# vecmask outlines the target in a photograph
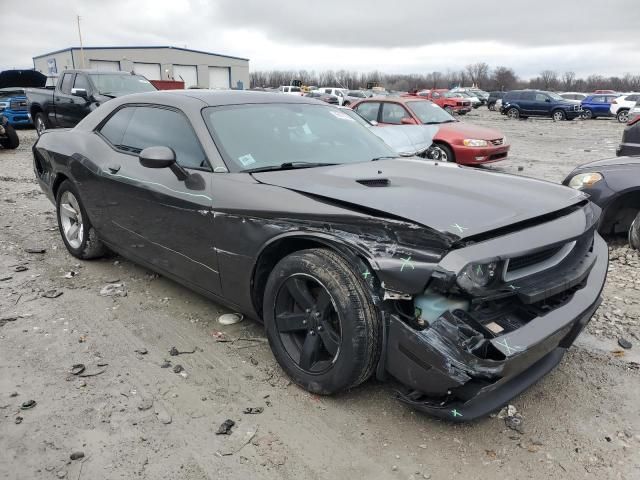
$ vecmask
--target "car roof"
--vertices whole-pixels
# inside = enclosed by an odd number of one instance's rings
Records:
[[[167,95],[173,96],[173,100],[178,100],[182,96],[185,100],[192,99],[197,99],[209,106],[218,106],[240,104],[258,104],[281,103],[324,104],[324,102],[320,102],[309,97],[294,95],[288,95],[276,92],[251,91],[243,90],[219,90],[197,89],[191,89],[187,90],[166,90],[133,94],[122,97],[127,103],[138,102],[162,102]]]
[[[384,102],[389,103],[394,102],[398,103],[417,102],[427,102],[431,103],[430,100],[416,96],[412,95],[406,96],[395,96],[377,97],[373,97],[365,99],[357,103],[374,102]]]

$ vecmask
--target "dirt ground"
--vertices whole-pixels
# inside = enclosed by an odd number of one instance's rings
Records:
[[[82,263],[67,253],[57,231],[54,209],[34,181],[30,150],[35,138],[34,130],[20,130],[21,146],[17,151],[0,151],[0,479],[343,479],[347,478],[386,479],[536,479],[547,478],[640,479],[640,305],[639,257],[619,240],[612,241],[610,274],[604,302],[593,322],[554,372],[512,402],[524,420],[522,432],[510,429],[497,415],[469,424],[453,425],[411,410],[394,399],[393,385],[373,381],[337,397],[312,396],[291,383],[275,363],[260,325],[248,320],[225,328],[216,319],[225,309],[168,280],[116,256]],[[556,122],[548,120],[511,120],[483,108],[468,115],[463,121],[501,129],[513,146],[508,160],[490,168],[558,182],[577,164],[613,155],[623,127],[611,120]],[[127,296],[100,296],[101,289],[109,283],[121,283]],[[227,418],[236,422],[230,435],[215,435],[218,428]],[[621,336],[634,345],[624,351],[616,344]],[[70,374],[73,364],[87,366],[80,376]],[[244,414],[244,408],[263,407],[262,414]],[[170,356],[170,348],[195,352]],[[22,403],[35,400],[34,408],[21,410]],[[45,253],[26,253],[29,247],[46,249]],[[72,461],[69,456],[79,451],[85,456]],[[185,370],[174,374],[177,364]]]

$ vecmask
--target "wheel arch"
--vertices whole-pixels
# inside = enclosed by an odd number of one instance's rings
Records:
[[[628,231],[632,221],[640,210],[640,188],[634,188],[623,191],[619,194],[605,206],[599,226],[599,231],[605,234],[609,234],[619,232]]]
[[[345,259],[355,268],[360,264],[364,263],[369,270],[374,270],[372,263],[363,250],[334,236],[317,232],[304,232],[296,231],[282,234],[269,240],[261,249],[254,265],[251,277],[251,297],[254,308],[260,317],[262,316],[263,299],[266,283],[269,275],[277,263],[288,255],[298,251],[314,248],[323,248],[331,250]]]
[[[66,180],[72,181],[72,179],[65,174],[63,173],[56,173],[55,176],[51,185],[51,189],[54,200],[57,196],[58,190],[61,184]]]

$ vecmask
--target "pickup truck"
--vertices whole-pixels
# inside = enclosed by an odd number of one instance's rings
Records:
[[[2,88],[0,91],[0,115],[3,115],[7,120],[9,124],[13,126],[26,125],[30,125],[31,121],[28,115],[27,106],[27,99],[22,88]]]
[[[430,90],[414,91],[408,95],[412,95],[427,99],[436,104],[451,114],[455,113],[463,115],[471,111],[471,104],[470,100],[445,89],[434,89]]]
[[[26,89],[29,114],[39,136],[48,128],[66,128],[73,127],[91,112],[110,99],[133,93],[152,91],[157,89],[145,78],[125,71],[70,70],[66,70],[60,74],[55,88]]]

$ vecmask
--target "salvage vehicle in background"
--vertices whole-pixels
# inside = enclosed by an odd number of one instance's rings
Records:
[[[583,111],[582,118],[589,119],[594,119],[600,117],[609,117],[613,116],[610,111],[610,107],[613,101],[615,101],[617,97],[614,95],[596,94],[594,95],[588,95],[581,103],[581,107]]]
[[[308,98],[260,92],[190,90],[171,93],[142,93],[115,99],[90,114],[73,129],[45,131],[33,147],[35,177],[55,207],[62,241],[73,256],[84,260],[100,256],[106,247],[265,324],[269,344],[277,361],[294,382],[313,393],[329,395],[354,387],[374,375],[379,379],[394,378],[406,387],[399,398],[418,409],[455,421],[468,421],[496,410],[552,370],[559,363],[598,306],[607,271],[607,246],[595,230],[600,210],[585,195],[557,184],[419,159],[403,159],[357,121],[335,107]],[[431,108],[447,114],[429,101],[413,99]]]
[[[610,109],[610,113],[617,118],[618,123],[628,123],[628,116],[630,109],[635,106],[636,102],[640,101],[640,93],[632,93],[617,97],[616,99],[611,102]]]
[[[4,88],[0,90],[0,115],[5,116],[9,124],[13,126],[24,126],[31,125],[31,120],[28,113],[27,102],[24,88]]]
[[[604,235],[625,233],[628,237],[629,243],[633,248],[640,249],[640,156],[620,156],[615,158],[596,161],[582,165],[573,170],[564,180],[563,184],[579,190],[589,195],[590,200],[597,204],[602,210],[598,228],[599,232]],[[635,128],[636,139],[640,139],[640,129]],[[636,125],[640,127],[640,121]]]
[[[366,99],[355,104],[351,107],[370,122],[375,122],[379,125],[438,125],[438,133],[433,137],[434,145],[440,152],[441,161],[456,162],[463,165],[475,165],[503,160],[507,157],[510,146],[506,142],[504,135],[496,130],[460,122],[451,115],[430,101],[413,96]]]
[[[0,145],[5,149],[16,149],[19,145],[19,138],[13,126],[9,122],[7,117],[5,117],[0,111]]]
[[[557,94],[552,92],[536,90],[514,90],[506,93],[502,100],[501,113],[513,119],[522,118],[526,118],[530,116],[538,116],[551,117],[554,121],[568,120],[572,120],[582,115],[582,110],[580,106],[570,101],[566,100]]]
[[[461,96],[462,97],[466,100],[470,101],[472,108],[476,109],[480,107],[483,103],[480,99],[473,94],[465,91],[456,91],[452,90],[452,93],[454,93]]]
[[[156,89],[148,80],[141,76],[122,71],[113,72],[109,71],[85,70],[65,70],[60,76],[56,85],[53,90],[47,88],[26,90],[29,112],[35,126],[38,135],[51,128],[64,128],[73,127],[91,112],[104,103],[114,98],[133,93],[155,91]]]
[[[640,101],[639,101],[635,103],[635,104],[629,111],[628,116],[628,120],[627,124],[630,125],[635,123],[640,115]]]
[[[350,106],[351,104],[363,99],[372,97],[373,95],[371,92],[363,90],[348,90],[344,96],[343,106]]]
[[[629,115],[629,121],[623,132],[621,142],[616,150],[616,156],[640,156],[640,109],[636,103],[636,106],[631,109]]]
[[[439,106],[446,111],[451,114],[455,113],[463,115],[471,111],[471,101],[455,92],[451,92],[445,89],[434,89],[430,90],[426,90],[416,91],[408,94],[429,100]]]
[[[287,86],[280,86],[278,90],[281,93],[300,96],[304,95],[304,92],[301,86],[291,85]]]
[[[487,108],[491,111],[495,111],[496,109],[496,105],[498,100],[500,100],[500,105],[505,92],[501,91],[491,91],[487,99]]]
[[[339,100],[337,96],[321,92],[317,90],[305,94],[304,97],[314,98],[323,102],[335,105],[339,105]]]
[[[565,92],[563,93],[559,93],[560,96],[566,100],[571,102],[573,103],[580,104],[586,97],[587,99],[587,94],[578,92]]]

